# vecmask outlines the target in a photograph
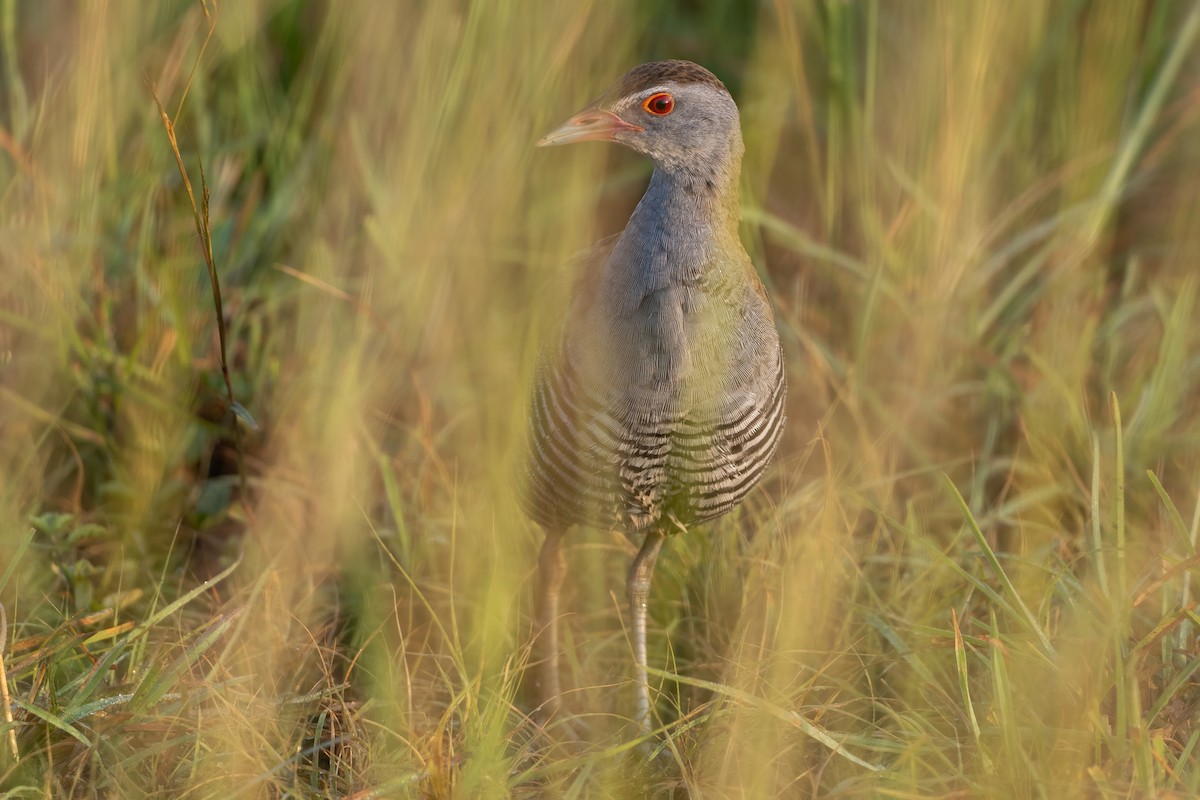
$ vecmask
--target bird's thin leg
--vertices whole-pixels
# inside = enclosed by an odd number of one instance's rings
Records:
[[[536,625],[541,644],[540,650],[541,662],[536,681],[541,711],[544,718],[548,719],[558,711],[561,705],[561,686],[559,676],[558,601],[567,566],[561,543],[564,531],[560,529],[549,529],[539,555],[539,590]]]
[[[627,587],[633,622],[634,653],[636,662],[635,677],[638,692],[637,703],[637,721],[643,732],[650,731],[650,701],[647,674],[646,620],[649,591],[656,559],[664,540],[663,534],[655,529],[647,533],[644,541],[630,568]]]

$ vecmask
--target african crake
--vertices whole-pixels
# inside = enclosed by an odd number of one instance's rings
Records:
[[[652,158],[654,175],[622,234],[598,246],[591,254],[573,298],[560,342],[541,359],[533,388],[525,506],[547,534],[540,556],[538,623],[544,653],[538,679],[545,713],[559,707],[557,602],[566,567],[561,548],[562,536],[571,525],[621,529],[646,536],[628,574],[638,693],[637,721],[645,731],[651,723],[645,645],[646,603],[655,561],[665,536],[728,513],[757,484],[776,448],[784,424],[785,367],[769,301],[738,236],[738,182],[743,149],[738,110],[726,87],[708,70],[687,61],[663,61],[636,66],[596,101],[537,142],[542,146],[592,140],[615,141]]]

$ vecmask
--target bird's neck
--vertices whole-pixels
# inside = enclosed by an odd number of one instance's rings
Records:
[[[743,151],[740,131],[735,131],[728,141],[704,154],[689,153],[686,161],[672,163],[656,157],[654,172],[645,193],[601,270],[597,288],[600,299],[595,308],[608,317],[622,317],[642,307],[648,297],[671,287],[694,286],[720,271],[741,274],[749,260],[738,237],[740,164]]]
[[[730,261],[729,251],[741,248],[737,230],[739,218],[738,166],[709,162],[689,171],[658,163],[645,193],[631,217],[609,261],[607,272],[613,286],[636,293],[690,281]]]
[[[736,231],[740,215],[739,202],[739,178],[744,147],[739,128],[735,125],[727,136],[709,142],[704,152],[664,153],[656,155],[654,173],[639,211],[648,206],[655,209],[666,209],[685,217],[698,217],[709,221],[723,229]]]
[[[657,165],[645,194],[634,214],[631,223],[641,217],[664,217],[674,224],[683,226],[700,221],[712,226],[714,234],[737,230],[740,215],[738,182],[740,169],[740,158],[733,163],[723,162],[698,164],[685,167],[670,165]]]

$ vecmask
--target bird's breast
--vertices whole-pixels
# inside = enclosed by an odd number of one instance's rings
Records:
[[[641,529],[651,525],[675,529],[719,516],[738,502],[757,482],[776,447],[782,426],[784,386],[781,354],[769,306],[751,282],[747,256],[737,243],[717,246],[709,239],[664,241],[647,228],[638,232],[636,253],[629,250],[628,229],[608,259],[589,297],[578,297],[556,362],[546,364],[535,390],[529,480],[531,514],[547,524],[581,523]]]
[[[585,346],[590,352],[591,374],[597,382],[611,387],[619,393],[644,396],[647,403],[681,401],[690,395],[712,393],[729,375],[746,331],[747,315],[744,298],[735,297],[722,281],[696,279],[645,287],[632,299],[609,308],[589,330]]]

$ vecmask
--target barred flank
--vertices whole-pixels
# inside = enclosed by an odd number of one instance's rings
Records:
[[[658,523],[665,529],[698,524],[725,514],[746,496],[760,480],[777,447],[783,427],[786,386],[782,353],[776,344],[775,369],[760,389],[744,393],[748,399],[716,418],[700,420],[681,415],[668,408],[614,409],[607,406],[598,392],[589,391],[566,359],[539,367],[532,400],[525,507],[532,518],[543,525],[560,528],[574,524],[623,526],[638,530]]]

